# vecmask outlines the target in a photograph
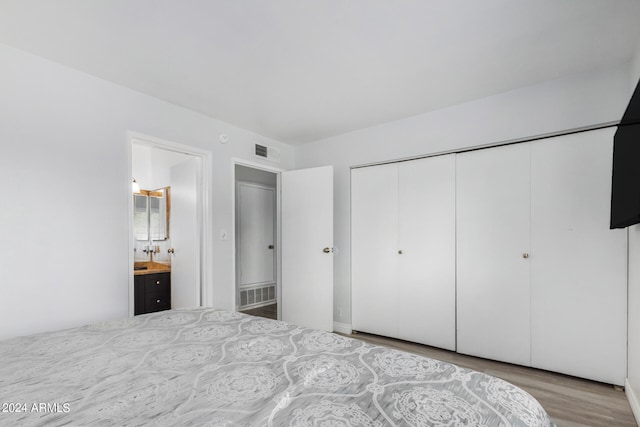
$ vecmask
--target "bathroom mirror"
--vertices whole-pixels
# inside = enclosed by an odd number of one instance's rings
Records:
[[[134,229],[136,240],[149,240],[149,236],[148,232],[149,228],[148,221],[149,221],[148,210],[148,196],[142,192],[133,194],[134,200]]]
[[[140,193],[134,194],[134,227],[136,239],[143,241],[156,241],[167,240],[169,236],[170,202],[170,186],[155,190],[140,190]]]

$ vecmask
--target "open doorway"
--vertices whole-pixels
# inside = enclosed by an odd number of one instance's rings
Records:
[[[205,219],[208,214],[206,207],[206,182],[208,154],[193,148],[137,134],[130,134],[131,156],[131,178],[136,181],[138,189],[133,191],[130,256],[133,273],[130,280],[130,312],[135,315],[167,309],[202,306],[205,300],[203,286],[208,266],[204,261],[206,246]],[[146,218],[142,212],[145,203],[141,195],[149,197]],[[162,209],[154,209],[159,203]],[[158,286],[150,286],[151,281]]]
[[[234,172],[235,176],[235,224],[236,306],[237,310],[245,313],[273,319],[278,319],[278,250],[277,185],[278,177],[276,172],[259,169],[236,163]]]
[[[276,217],[274,235],[275,265],[276,297],[275,308],[277,312],[277,319],[307,327],[329,331],[333,329],[333,168],[328,166],[288,171],[241,159],[232,159],[232,175],[234,204],[232,202],[234,230],[239,233],[236,193],[237,182],[236,171],[238,167],[248,167],[250,173],[265,172],[276,177]],[[238,271],[241,267],[243,255],[238,250],[239,237],[234,233],[234,265],[236,280],[233,284],[236,296],[236,309],[241,311],[241,288],[250,286],[266,284],[269,280],[258,280],[250,285],[238,279]],[[261,250],[269,247],[269,242],[258,242],[253,245]],[[256,302],[254,290],[254,309],[271,301]],[[309,299],[313,298],[313,304],[300,303]],[[267,289],[266,298],[271,298]]]

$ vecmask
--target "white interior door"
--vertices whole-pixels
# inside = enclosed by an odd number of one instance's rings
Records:
[[[352,316],[352,328],[357,331],[366,332],[398,338],[398,163],[384,165],[352,169],[351,174],[351,210]]]
[[[398,326],[399,338],[455,351],[456,341],[455,329],[456,321],[456,235],[455,214],[456,210],[455,187],[455,154],[398,163],[399,182],[398,186],[399,214],[398,218],[399,230],[398,247],[401,252],[398,256]]]
[[[604,129],[540,141],[532,144],[532,366],[605,382],[622,385],[626,375],[626,300],[627,242],[625,230],[609,230],[613,129]]]
[[[275,283],[275,242],[274,238],[275,210],[275,189],[252,183],[240,182],[238,188],[238,282],[241,287],[245,286]]]
[[[200,252],[198,230],[199,217],[198,212],[198,160],[194,158],[171,167],[171,201],[170,234],[171,244],[174,250],[171,260],[171,286],[172,308],[196,307],[201,305],[200,274]]]
[[[333,167],[323,167],[283,172],[281,174],[281,197],[282,277],[281,290],[282,320],[299,325],[329,331],[333,329]]]
[[[528,255],[530,248],[530,144],[522,144],[481,150],[459,154],[457,160],[457,349],[461,353],[524,365],[530,365],[530,266]]]

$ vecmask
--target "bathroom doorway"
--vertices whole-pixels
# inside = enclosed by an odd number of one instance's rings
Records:
[[[157,189],[163,189],[167,199],[166,218],[162,217],[161,222],[166,221],[166,233],[161,235],[150,232],[142,239],[137,231],[138,224],[134,218],[130,230],[131,241],[130,250],[130,259],[132,263],[132,270],[143,265],[151,269],[159,267],[170,273],[170,308],[181,308],[201,306],[205,303],[204,285],[210,265],[204,261],[207,244],[205,227],[208,210],[206,205],[207,183],[205,177],[208,173],[206,166],[210,164],[209,155],[195,148],[142,135],[130,133],[131,161],[131,177],[143,193],[155,194]],[[135,275],[145,272],[136,271],[130,279],[130,313],[140,312],[135,300],[140,300],[143,296],[137,294]],[[154,222],[153,216],[148,222]]]
[[[234,164],[235,200],[235,235],[236,309],[240,312],[278,320],[279,271],[278,266],[279,243],[278,238],[278,175],[276,171],[266,170],[241,164]]]

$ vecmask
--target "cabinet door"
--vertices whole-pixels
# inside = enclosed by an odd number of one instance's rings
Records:
[[[455,223],[455,155],[447,155],[399,163],[399,241],[398,270],[399,338],[451,350],[455,350]]]
[[[394,337],[398,334],[397,278],[398,248],[397,234],[398,220],[398,164],[389,164],[380,166],[360,168],[351,171],[352,291],[352,326],[354,330]]]
[[[530,171],[529,143],[461,153],[457,157],[457,350],[462,353],[524,365],[530,365],[530,268],[528,255],[530,244]]]
[[[170,295],[171,291],[170,284],[170,273],[158,273],[156,274],[149,274],[145,276],[145,280],[144,291],[145,294],[155,294]]]
[[[532,366],[615,384],[623,385],[626,372],[626,234],[624,230],[609,230],[610,189],[613,130],[607,129],[550,139],[532,144]]]

